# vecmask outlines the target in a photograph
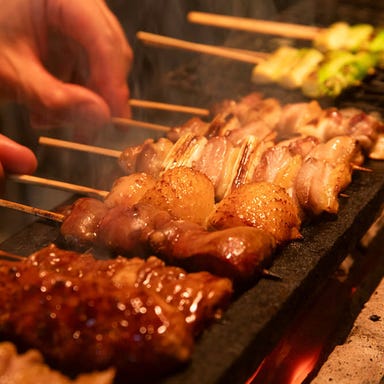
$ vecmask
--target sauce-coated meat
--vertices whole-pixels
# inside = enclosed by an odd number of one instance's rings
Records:
[[[97,260],[92,255],[59,249],[53,244],[19,262],[4,261],[0,263],[0,333],[2,337],[15,342],[24,347],[38,349],[49,362],[60,368],[79,372],[103,369],[113,366],[120,372],[141,376],[145,372],[157,375],[170,371],[190,358],[194,344],[194,339],[206,326],[219,317],[228,305],[232,295],[232,283],[228,279],[217,277],[207,272],[187,274],[182,268],[167,266],[153,255],[147,261],[139,258],[128,259],[121,257],[109,260]]]

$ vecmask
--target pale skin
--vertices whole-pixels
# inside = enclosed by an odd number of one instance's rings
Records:
[[[103,0],[0,0],[0,99],[4,101],[16,101],[26,106],[29,112],[32,125],[41,128],[47,128],[55,126],[71,127],[81,142],[93,136],[93,132],[108,124],[112,116],[130,117],[130,110],[128,105],[129,93],[127,78],[132,62],[132,52],[120,25]],[[31,150],[0,134],[0,184],[4,181],[5,173],[33,173],[37,166],[37,159]]]

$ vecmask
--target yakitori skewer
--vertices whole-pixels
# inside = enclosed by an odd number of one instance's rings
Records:
[[[137,38],[145,43],[168,48],[173,48],[228,58],[232,60],[250,63],[254,66],[250,80],[256,84],[277,84],[287,89],[300,89],[305,96],[312,98],[335,97],[348,87],[360,85],[362,80],[374,72],[376,67],[382,65],[376,52],[363,50],[356,52],[338,49],[325,53],[315,48],[296,48],[288,46],[282,46],[270,54],[251,52],[225,47],[219,47],[196,43],[145,32],[138,32]]]
[[[133,107],[155,109],[173,112],[179,112],[184,113],[201,116],[208,116],[211,112],[207,109],[195,107],[165,103],[146,100],[130,99],[128,104]]]
[[[296,24],[279,22],[267,20],[261,20],[248,18],[231,16],[200,12],[190,12],[187,16],[188,21],[203,25],[219,27],[223,28],[240,30],[257,33],[282,36],[306,40],[312,40],[318,36],[318,35],[323,29],[318,27]]]
[[[65,216],[62,214],[42,209],[30,206],[15,202],[9,201],[4,199],[0,199],[0,207],[8,208],[36,216],[60,223],[64,220]]]
[[[190,22],[204,25],[243,31],[307,40],[311,41],[312,45],[323,52],[335,50],[344,50],[354,52],[361,51],[382,52],[384,48],[384,28],[381,26],[376,27],[367,23],[358,23],[352,25],[346,22],[342,21],[335,22],[329,26],[324,28],[313,26],[256,19],[199,12],[190,12],[187,17]]]
[[[11,209],[47,219],[61,224],[65,219],[65,215],[58,213],[38,208],[18,203],[3,199],[0,199],[0,207],[4,207],[10,209]],[[260,271],[261,277],[277,280],[282,280],[281,276],[278,275],[263,267]]]
[[[251,53],[239,50],[204,44],[196,43],[151,33],[140,31],[136,34],[138,39],[147,44],[157,45],[159,46],[184,50],[200,53],[223,57],[228,59],[245,62],[253,64],[257,64],[264,60],[264,53],[259,56],[254,52]]]
[[[88,187],[84,186],[77,185],[65,182],[44,178],[39,177],[31,175],[8,175],[8,178],[16,182],[42,186],[80,194],[89,196],[105,198],[109,192]]]

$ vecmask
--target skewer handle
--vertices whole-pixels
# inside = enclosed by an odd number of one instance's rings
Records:
[[[158,124],[150,123],[142,121],[124,118],[114,117],[112,119],[112,123],[116,125],[121,126],[131,127],[131,126],[149,129],[152,130],[163,132],[167,132],[170,128],[167,126],[162,125]]]
[[[45,187],[49,187],[57,189],[85,195],[101,197],[103,198],[106,197],[109,192],[92,188],[59,181],[55,180],[28,175],[9,175],[8,178],[14,181],[22,183],[37,185],[41,185]]]
[[[22,256],[18,255],[4,251],[5,250],[0,250],[0,259],[11,261],[20,261],[24,259],[26,259]]]
[[[285,23],[265,20],[261,20],[231,16],[199,12],[190,12],[187,16],[188,21],[195,23],[211,26],[214,26],[224,28],[241,30],[249,32],[259,33],[308,40],[314,40],[322,29],[317,27],[303,25],[290,23]]]
[[[210,112],[206,109],[181,105],[177,105],[173,104],[157,102],[145,100],[131,99],[129,101],[130,106],[134,107],[156,109],[168,111],[179,112],[202,116],[209,116]]]
[[[191,42],[186,41],[164,36],[141,31],[137,32],[137,38],[143,42],[148,44],[152,44],[164,47],[173,48],[206,54],[222,57],[233,60],[245,62],[253,64],[258,64],[265,59],[261,56],[259,56],[255,53],[250,54],[246,52],[242,52],[241,50],[214,46]]]
[[[114,150],[106,148],[99,147],[88,145],[57,139],[46,137],[39,137],[39,144],[49,146],[57,147],[90,153],[105,155],[112,157],[119,158],[121,154],[121,151]]]
[[[61,214],[54,212],[34,207],[33,207],[18,203],[9,201],[8,200],[0,199],[0,206],[3,207],[23,212],[29,214],[30,214],[47,219],[52,221],[59,222],[63,222],[65,217],[63,214]]]

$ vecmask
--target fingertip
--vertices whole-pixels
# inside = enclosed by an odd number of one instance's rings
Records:
[[[37,168],[38,162],[36,157],[32,150],[27,147],[17,143],[6,137],[0,134],[0,161],[2,165],[2,172],[12,173],[19,174],[30,174],[34,173]],[[0,172],[0,179],[2,175]]]

